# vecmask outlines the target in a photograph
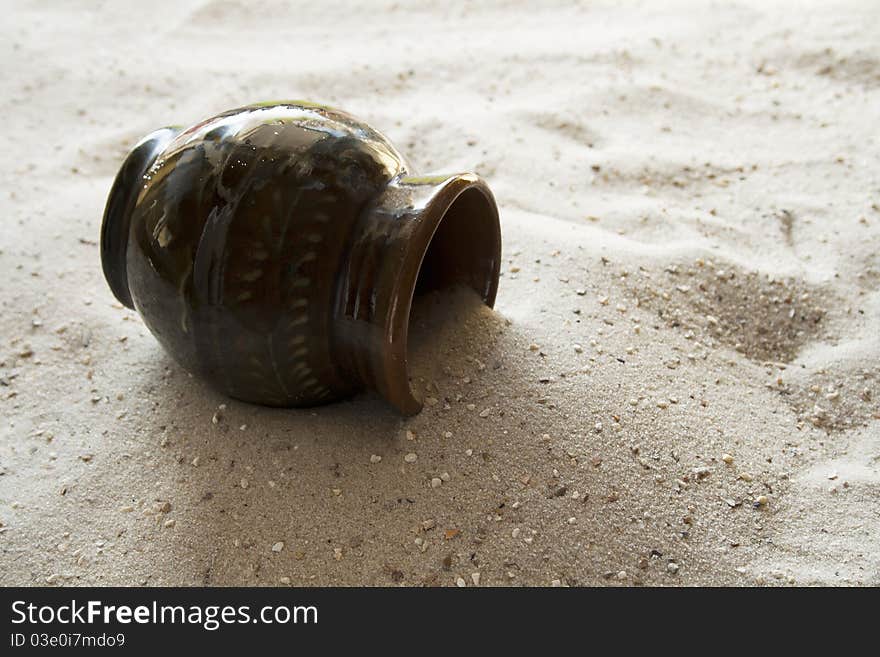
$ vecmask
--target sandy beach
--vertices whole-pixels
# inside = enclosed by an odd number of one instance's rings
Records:
[[[0,585],[379,585],[383,586],[880,585],[880,23],[878,3],[588,3],[500,1],[448,7],[434,3],[312,3],[164,0],[150,3],[10,2],[0,32],[6,160],[0,180]],[[102,275],[98,241],[104,203],[117,168],[138,138],[165,124],[190,124],[229,108],[272,99],[306,99],[343,108],[384,132],[421,172],[476,171],[489,181],[499,205],[504,243],[501,282],[494,312],[453,290],[423,299],[413,315],[412,383],[427,399],[422,414],[405,419],[374,394],[305,411],[268,409],[224,398],[174,364],[135,313],[116,302]]]

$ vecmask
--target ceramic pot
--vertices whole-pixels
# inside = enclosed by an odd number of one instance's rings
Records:
[[[184,368],[205,378],[234,399],[274,406],[309,406],[341,399],[365,388],[375,390],[405,415],[420,411],[421,401],[411,388],[407,371],[407,334],[413,294],[461,284],[472,287],[490,307],[494,302],[499,278],[500,232],[496,203],[486,183],[474,173],[416,177],[404,157],[376,130],[342,111],[302,102],[252,105],[220,114],[186,129],[162,128],[141,140],[124,161],[111,190],[102,224],[101,251],[104,274],[115,296],[125,306],[136,309],[161,344]]]

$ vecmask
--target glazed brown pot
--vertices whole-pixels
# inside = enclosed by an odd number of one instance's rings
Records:
[[[376,390],[405,415],[419,412],[422,402],[410,387],[407,369],[407,335],[413,295],[462,284],[473,288],[488,305],[493,305],[498,284],[501,241],[497,207],[487,184],[474,173],[418,177],[390,142],[370,126],[341,111],[300,101],[247,106],[226,112],[185,129],[163,128],[145,137],[126,158],[113,185],[102,222],[101,251],[104,274],[115,296],[125,306],[136,309],[157,339],[182,366],[208,380],[231,397],[270,406],[309,406],[340,399],[364,388]]]

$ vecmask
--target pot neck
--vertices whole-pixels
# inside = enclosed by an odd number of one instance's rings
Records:
[[[497,208],[492,194],[485,182],[475,174],[458,174],[449,176],[395,178],[359,218],[337,281],[332,337],[341,368],[363,385],[376,391],[404,414],[415,414],[422,408],[422,399],[411,389],[407,363],[407,348],[410,311],[414,294],[460,285],[473,288],[490,307],[494,304],[499,277],[501,240]]]

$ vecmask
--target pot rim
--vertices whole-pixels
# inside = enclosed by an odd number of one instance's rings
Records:
[[[473,173],[461,173],[450,176],[426,177],[403,177],[399,184],[440,184],[430,196],[423,208],[419,210],[420,220],[408,244],[401,263],[395,291],[391,298],[395,299],[386,328],[383,364],[384,393],[389,402],[405,415],[414,415],[422,409],[423,402],[410,385],[408,354],[408,343],[411,309],[422,267],[440,226],[455,203],[467,192],[475,190],[481,194],[485,203],[485,212],[475,220],[487,222],[488,233],[493,241],[487,251],[491,251],[491,270],[485,278],[483,289],[475,289],[488,307],[494,307],[499,281],[501,257],[501,235],[499,214],[494,196],[484,179]]]

